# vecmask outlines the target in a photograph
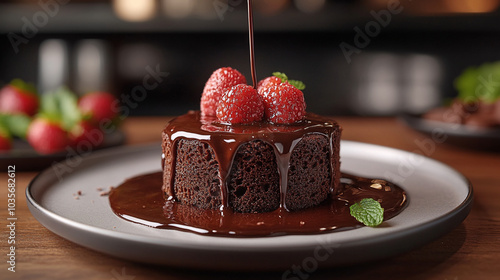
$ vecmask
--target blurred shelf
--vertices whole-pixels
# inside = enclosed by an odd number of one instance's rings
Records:
[[[234,9],[220,17],[205,19],[191,16],[181,19],[172,19],[162,15],[159,10],[156,16],[150,20],[142,22],[128,22],[117,17],[109,3],[97,2],[93,3],[70,3],[60,7],[53,17],[49,16],[47,24],[38,29],[42,33],[123,33],[174,32],[208,32],[247,31],[246,11],[240,7]],[[296,9],[287,8],[276,15],[255,14],[255,25],[256,31],[315,31],[352,32],[355,26],[363,26],[374,19],[368,8],[351,5],[333,5],[329,3],[321,11],[309,14],[301,12]],[[419,16],[403,14],[392,15],[390,23],[384,30],[411,31],[500,31],[500,12],[477,14],[458,14]],[[20,32],[25,24],[24,18],[33,23],[34,14],[45,12],[40,6],[36,5],[4,3],[0,5],[0,33]]]

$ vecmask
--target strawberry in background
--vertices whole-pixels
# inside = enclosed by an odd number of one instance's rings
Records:
[[[101,130],[89,120],[82,119],[72,127],[69,131],[69,135],[70,145],[74,147],[77,147],[79,143],[84,143],[82,142],[88,143],[95,147],[99,146],[103,143],[104,139],[104,134],[102,130]]]
[[[43,94],[41,97],[41,105],[40,112],[28,129],[28,135],[27,139],[31,146],[38,152],[42,154],[46,154],[55,153],[64,150],[67,146],[76,147],[82,141],[87,141],[91,132],[94,138],[95,131],[100,132],[99,139],[89,142],[94,146],[101,144],[103,136],[99,129],[95,127],[81,111],[78,105],[78,98],[75,93],[64,87],[62,87],[57,90]],[[43,132],[48,135],[43,137]],[[43,144],[44,139],[47,143]]]
[[[97,125],[104,120],[108,120],[113,122],[117,121],[118,116],[119,116],[118,112],[114,109],[118,103],[118,101],[115,96],[107,92],[91,92],[84,95],[79,99],[78,103],[78,107],[84,117],[89,119],[93,123]]]
[[[0,153],[9,151],[12,147],[12,138],[6,126],[0,121]]]
[[[95,147],[103,144],[105,136],[100,126],[102,120],[110,120],[111,124],[118,125],[119,117],[118,109],[119,102],[112,94],[105,92],[94,92],[86,94],[79,99],[77,95],[69,89],[65,87],[38,95],[33,85],[25,83],[21,80],[17,79],[0,89],[0,151],[4,152],[12,150],[12,137],[25,140],[40,154],[49,154],[62,152],[68,148]]]
[[[103,133],[91,119],[93,115],[87,111],[84,113],[79,107],[79,100],[75,93],[64,87],[54,91],[46,93],[41,96],[41,104],[39,113],[32,122],[28,129],[27,139],[31,146],[40,154],[48,154],[60,152],[64,150],[68,147],[78,147],[79,143],[89,144],[95,146],[102,144],[104,137]]]
[[[61,123],[57,120],[51,119],[42,115],[37,117],[33,120],[28,128],[27,135],[27,139],[29,143],[38,153],[43,154],[50,154],[64,151],[66,147],[70,144],[68,134],[62,127]]]
[[[0,113],[9,114],[24,114],[30,116],[36,114],[39,108],[39,97],[34,86],[32,84],[28,84],[19,79],[15,79],[9,84],[3,87],[0,91]]]

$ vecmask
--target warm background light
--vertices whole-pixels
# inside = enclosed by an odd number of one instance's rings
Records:
[[[162,9],[164,14],[169,17],[178,19],[187,17],[192,13],[194,8],[198,1],[194,0],[162,0]]]
[[[322,9],[325,4],[326,0],[294,0],[295,5],[297,8],[299,10],[306,13],[311,13],[316,12]]]
[[[493,11],[498,8],[500,1],[496,0],[443,0],[451,12],[460,13],[482,13],[489,12]]]
[[[253,3],[253,7],[258,11],[263,14],[270,15],[275,14],[283,10],[289,4],[289,0],[275,0],[271,1],[265,0],[254,0]]]
[[[145,21],[152,18],[155,14],[157,6],[156,0],[113,0],[113,6],[114,10],[118,17],[124,20],[129,21]]]
[[[401,5],[404,9],[405,13],[419,15],[438,15],[449,14],[472,13],[488,13],[497,10],[500,5],[500,0],[420,0],[418,1],[400,1]],[[365,0],[364,3],[369,9],[385,9],[390,0]]]

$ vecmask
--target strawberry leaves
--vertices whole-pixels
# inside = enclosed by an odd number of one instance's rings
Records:
[[[31,83],[28,83],[20,79],[15,79],[11,81],[10,85],[26,93],[34,95],[37,95],[37,91],[35,86]]]
[[[31,121],[30,117],[24,114],[0,114],[0,125],[11,135],[22,139],[26,138],[27,129]]]
[[[301,81],[295,80],[289,80],[286,74],[281,72],[273,72],[273,76],[280,78],[282,82],[283,83],[287,82],[295,87],[300,90],[304,90],[306,88],[305,84]]]
[[[78,107],[78,99],[76,95],[68,89],[63,87],[51,92],[41,95],[41,100],[40,115],[50,120],[60,122],[62,126],[65,130],[69,130],[75,125],[82,119],[82,115]]]

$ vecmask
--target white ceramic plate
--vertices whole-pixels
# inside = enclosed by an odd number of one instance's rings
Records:
[[[250,238],[209,237],[180,231],[156,229],[125,221],[112,213],[107,197],[101,196],[97,188],[116,186],[129,177],[144,173],[160,170],[160,144],[138,147],[123,147],[95,153],[78,162],[69,162],[57,169],[51,168],[42,172],[31,182],[26,191],[29,209],[39,222],[53,232],[75,243],[117,257],[135,261],[184,267],[226,270],[245,269],[290,269],[294,264],[305,267],[346,265],[389,257],[421,246],[446,233],[461,223],[469,213],[472,202],[472,188],[467,179],[450,167],[431,159],[396,149],[355,142],[341,141],[342,171],[360,175],[390,179],[399,184],[406,190],[409,198],[409,205],[402,213],[376,228],[363,227],[358,229],[324,234]],[[79,199],[72,198],[79,191],[83,192]]]

